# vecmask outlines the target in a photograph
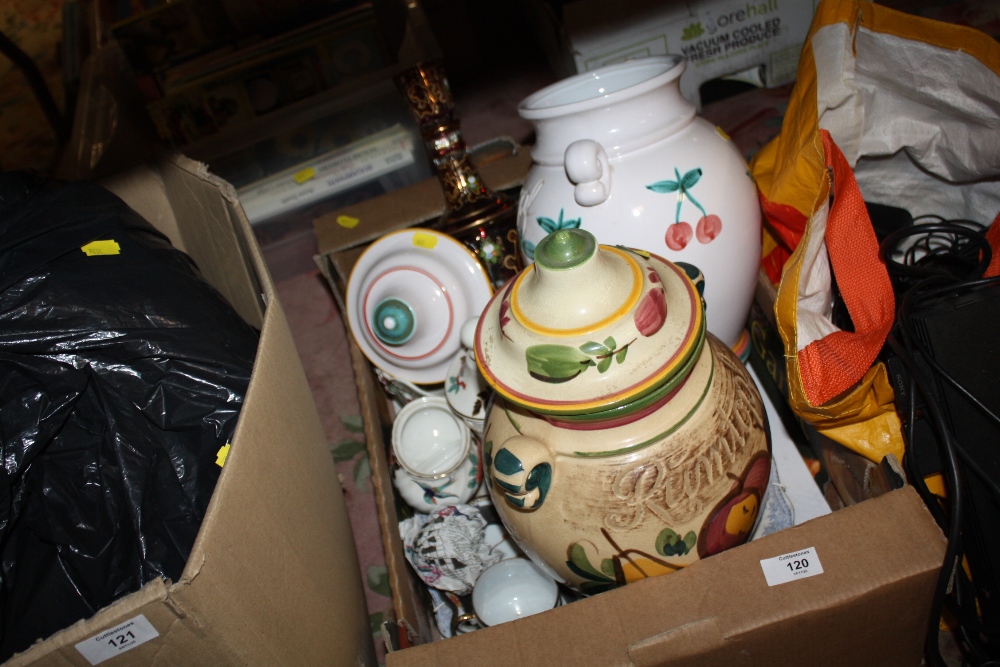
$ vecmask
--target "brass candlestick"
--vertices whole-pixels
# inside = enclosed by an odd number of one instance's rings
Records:
[[[447,204],[447,210],[431,227],[461,241],[477,256],[495,288],[501,287],[521,269],[518,250],[517,213],[516,201],[505,194],[492,191],[483,181],[469,156],[454,110],[454,104],[444,70],[439,61],[419,64],[397,75],[396,82],[420,127],[425,146],[431,157]]]

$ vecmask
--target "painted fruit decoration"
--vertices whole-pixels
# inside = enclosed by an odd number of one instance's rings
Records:
[[[697,541],[697,535],[691,530],[682,537],[668,526],[660,531],[653,546],[655,553],[633,548],[623,549],[617,544],[606,529],[601,529],[602,536],[617,552],[610,558],[598,558],[593,544],[587,541],[577,542],[571,545],[568,551],[567,567],[582,580],[578,588],[587,595],[609,590],[645,578],[671,573],[682,569],[683,565],[672,563],[666,559],[686,556],[692,549]]]
[[[768,455],[755,458],[748,466],[742,480],[736,479],[730,492],[719,504],[703,527],[698,540],[698,553],[702,558],[722,552],[745,542],[753,529],[763,501],[764,492],[769,481],[770,473],[770,461]]]
[[[718,215],[708,214],[703,206],[692,196],[691,189],[700,181],[703,171],[699,168],[689,170],[682,176],[675,166],[675,180],[664,180],[645,186],[650,190],[659,193],[677,193],[677,204],[675,212],[675,222],[668,227],[664,237],[666,245],[672,250],[679,251],[686,247],[693,236],[702,244],[708,244],[722,232],[722,221]],[[702,213],[693,230],[690,223],[680,219],[682,205],[686,198]]]
[[[645,269],[649,282],[655,286],[642,298],[633,315],[633,321],[639,333],[644,337],[648,337],[657,333],[665,322],[667,311],[666,296],[658,274],[652,267],[647,264]],[[617,246],[648,261],[651,255],[645,251]]]
[[[639,333],[643,336],[648,337],[658,332],[666,320],[667,307],[664,290],[658,287],[649,291],[641,300],[633,316],[635,325]]]
[[[665,236],[665,242],[668,248],[675,251],[681,250],[687,246],[692,237],[692,230],[690,224],[682,221],[678,221],[668,227]]]
[[[721,231],[722,225],[721,220],[718,215],[706,215],[699,219],[695,230],[695,234],[700,243],[706,244],[716,238]]]

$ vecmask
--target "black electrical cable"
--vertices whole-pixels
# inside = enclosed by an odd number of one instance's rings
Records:
[[[903,463],[906,472],[912,484],[930,511],[939,526],[947,525],[947,518],[936,496],[929,490],[923,477],[920,473],[920,466],[916,451],[912,448],[906,452]],[[916,396],[915,382],[910,378],[909,402],[905,427],[905,437],[907,443],[913,443],[914,435],[916,416]]]
[[[945,599],[954,573],[960,562],[960,545],[961,541],[960,520],[962,509],[962,499],[960,479],[956,455],[950,435],[937,406],[919,374],[919,370],[902,344],[891,335],[887,339],[887,344],[906,367],[916,386],[924,396],[928,415],[943,445],[942,449],[946,460],[946,478],[948,482],[950,513],[947,529],[947,545],[942,567],[934,593],[925,648],[925,654],[939,665],[945,667],[940,648],[938,629]]]
[[[928,354],[925,346],[917,337],[913,337],[914,343],[924,355],[927,363],[934,369],[936,373],[971,403],[983,414],[1000,427],[1000,417],[993,412],[954,378],[950,373]],[[967,292],[977,288],[995,286],[1000,285],[1000,277],[995,277],[966,282],[959,285],[951,285],[928,292],[922,295],[925,298],[935,298],[950,292]],[[909,318],[900,321],[905,326],[910,327]]]
[[[42,75],[34,61],[8,37],[0,31],[0,54],[5,56],[21,71],[32,90],[41,109],[53,130],[60,145],[68,143],[70,133],[69,123],[58,107]]]
[[[880,245],[880,256],[889,271],[898,278],[910,280],[932,277],[944,277],[956,281],[973,280],[981,277],[985,272],[992,258],[991,247],[978,226],[960,221],[964,224],[946,222],[940,223],[918,224],[888,234]],[[914,236],[922,237],[904,250],[900,251],[900,244]],[[897,260],[895,256],[899,252],[903,253],[903,261]],[[962,274],[957,274],[957,269],[963,269]],[[931,244],[936,238],[937,244]]]
[[[956,632],[964,641],[965,648],[977,657],[974,665],[981,666],[988,658],[976,638],[981,630],[981,625],[975,613],[975,596],[971,591],[971,584],[962,568],[957,566],[950,569],[950,574],[947,578],[947,588],[952,590],[951,596],[943,599],[944,604],[959,621]],[[923,397],[928,415],[934,426],[940,442],[947,442],[951,452],[958,455],[965,462],[968,458],[946,423],[934,395],[930,393],[930,380],[920,375],[909,352],[903,355],[896,353],[911,375],[911,386],[923,380],[918,389]],[[926,363],[927,355],[918,346],[918,340],[908,328],[910,307],[914,299],[930,293],[937,295],[941,288],[927,292],[921,290],[928,283],[941,283],[941,277],[931,277],[904,294],[900,302],[898,320],[903,331],[907,349],[915,349]],[[942,521],[938,512],[938,523],[947,531],[951,545],[951,536],[962,529],[954,515],[946,521]],[[909,469],[915,486],[919,491],[926,486],[916,468],[915,462],[911,461],[913,467]],[[929,508],[937,507],[939,501],[927,490],[920,494]],[[958,486],[950,485],[948,498],[961,497],[961,482]],[[959,546],[956,563],[960,564],[964,555],[963,551]],[[945,470],[949,472],[954,465],[953,460],[946,460]],[[931,615],[932,619],[940,619],[940,609],[936,608]],[[908,430],[912,437],[913,411]],[[950,568],[942,566],[942,579]],[[915,398],[915,392],[911,391],[911,405]],[[946,555],[945,566],[950,561]],[[930,647],[929,651],[940,650]],[[892,342],[899,344],[895,337]],[[953,489],[958,489],[957,496]]]
[[[935,664],[944,665],[938,627],[945,608],[957,619],[956,633],[966,654],[965,664],[986,667],[999,664],[988,655],[982,644],[982,626],[978,615],[972,583],[961,565],[963,557],[961,522],[964,500],[959,459],[993,493],[1000,496],[1000,488],[965,451],[953,435],[930,386],[934,375],[951,386],[993,422],[1000,425],[1000,419],[933,359],[914,331],[910,317],[914,304],[952,293],[1000,285],[1000,278],[982,279],[992,259],[992,249],[984,234],[986,226],[971,220],[947,220],[939,216],[921,216],[914,219],[914,225],[889,234],[880,245],[879,254],[890,274],[899,297],[896,332],[888,336],[886,344],[905,367],[910,378],[905,433],[908,443],[913,443],[917,390],[923,399],[923,410],[938,441],[947,487],[947,513],[939,499],[930,492],[920,474],[913,448],[908,451],[904,465],[913,485],[947,536],[946,552],[934,594],[925,647],[925,658]],[[930,369],[931,378],[916,365],[916,355]]]
[[[934,372],[968,400],[988,418],[1000,427],[1000,418],[963,386],[935,360],[917,336],[913,335],[910,313],[913,300],[919,298],[925,300],[939,297],[948,293],[963,292],[982,287],[1000,285],[1000,277],[948,284],[927,290],[928,285],[938,281],[928,279],[910,289],[904,296],[898,308],[897,320],[905,333],[908,347],[920,353],[922,359]],[[1000,487],[965,450],[960,443],[956,443],[958,455],[971,471],[972,470],[991,493],[1000,498]]]

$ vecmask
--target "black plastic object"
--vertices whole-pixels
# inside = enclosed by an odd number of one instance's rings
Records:
[[[58,183],[24,171],[0,174],[0,532],[0,661],[160,577],[176,581],[184,568],[221,471],[218,455],[232,436],[252,371],[259,336],[202,277],[191,259],[116,196],[92,182]]]

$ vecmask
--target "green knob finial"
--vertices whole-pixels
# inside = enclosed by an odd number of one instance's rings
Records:
[[[399,298],[387,298],[377,304],[371,318],[371,323],[374,334],[382,343],[393,346],[402,345],[411,339],[415,331],[416,323],[416,316],[409,304]]]
[[[555,270],[562,270],[574,268],[582,264],[593,256],[598,246],[597,241],[593,234],[585,230],[577,228],[571,228],[556,231],[548,235],[540,241],[535,251],[534,258],[537,265],[546,269]]]

